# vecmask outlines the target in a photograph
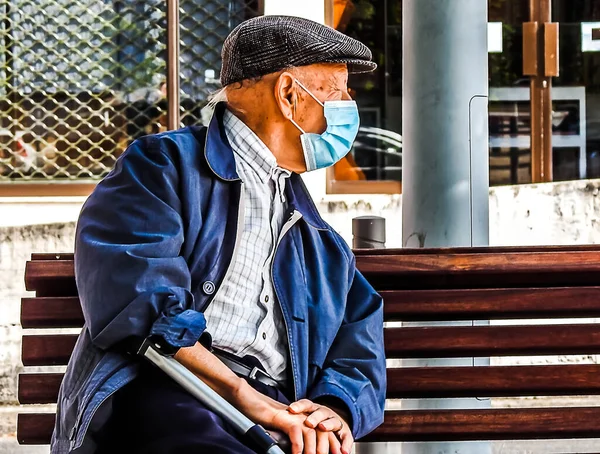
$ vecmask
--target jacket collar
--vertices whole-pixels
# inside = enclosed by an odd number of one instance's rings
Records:
[[[225,181],[241,181],[237,173],[235,159],[231,146],[226,136],[223,124],[223,117],[226,107],[226,103],[218,103],[207,130],[204,149],[205,158],[210,168],[217,177]],[[317,210],[300,175],[293,173],[286,183],[286,194],[290,209],[296,209],[301,213],[304,220],[313,227],[319,229],[329,230],[328,226],[323,220]]]
[[[329,226],[324,222],[319,213],[300,175],[296,173],[292,173],[291,177],[287,180],[286,194],[290,208],[292,209],[296,209],[301,213],[304,220],[310,225],[315,228],[323,230],[329,230]]]
[[[216,176],[226,181],[238,181],[240,178],[236,170],[235,158],[231,147],[226,136],[223,124],[223,117],[227,104],[223,102],[216,105],[215,110],[208,127],[204,149],[205,158],[209,166]]]

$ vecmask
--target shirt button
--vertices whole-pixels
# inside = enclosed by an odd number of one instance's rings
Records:
[[[263,332],[262,336],[263,340],[266,340],[267,336],[265,332]]]
[[[269,297],[267,294],[264,299],[265,303],[268,303],[269,301]]]
[[[203,291],[206,295],[212,295],[215,291],[216,288],[214,283],[211,281],[208,281],[204,282],[202,287]]]

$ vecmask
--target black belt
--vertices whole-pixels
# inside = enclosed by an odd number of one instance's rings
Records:
[[[249,378],[260,382],[268,386],[274,387],[280,390],[282,385],[261,368],[257,366],[251,366],[246,364],[239,358],[236,355],[213,348],[212,353],[218,358],[237,375],[243,378]]]

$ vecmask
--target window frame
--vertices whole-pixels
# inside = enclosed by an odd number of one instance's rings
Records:
[[[326,194],[402,194],[402,182],[391,180],[335,180],[334,171],[333,167],[327,168],[326,177]]]

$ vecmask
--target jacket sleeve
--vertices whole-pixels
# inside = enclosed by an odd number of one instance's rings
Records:
[[[383,422],[386,387],[386,367],[383,338],[383,302],[381,298],[357,269],[353,260],[350,272],[350,283],[344,320],[328,353],[320,378],[310,390],[307,397],[312,400],[319,400],[325,398],[335,398],[341,400],[349,410],[352,418],[352,432],[356,440],[368,434]]]
[[[178,193],[180,183],[177,169],[178,155],[173,142],[153,136],[148,136],[134,142],[117,162],[114,170],[99,184],[84,205],[78,221],[75,249],[75,274],[85,320],[94,344],[103,349],[107,349],[132,336],[140,338],[156,335],[173,348],[191,346],[196,342],[206,327],[204,315],[194,310],[190,273],[185,260],[180,254],[184,238],[184,227],[181,214],[182,208]]]

